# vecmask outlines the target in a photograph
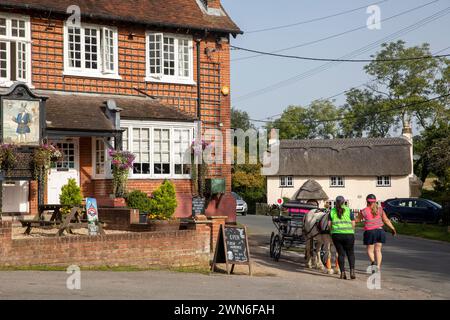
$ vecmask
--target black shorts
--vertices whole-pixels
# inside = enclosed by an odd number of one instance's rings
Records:
[[[377,229],[373,230],[369,230],[364,232],[363,241],[365,246],[366,245],[372,245],[378,243],[382,243],[382,244],[386,243],[386,234],[384,230],[382,229]]]

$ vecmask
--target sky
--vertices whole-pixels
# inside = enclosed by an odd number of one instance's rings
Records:
[[[244,60],[234,60],[255,54],[232,49],[231,80],[232,106],[249,113],[251,119],[263,119],[279,114],[290,105],[307,105],[317,99],[330,97],[354,87],[360,86],[370,80],[363,70],[365,63],[348,63],[332,64],[317,70],[324,62],[296,60],[265,56]],[[269,52],[317,40],[366,25],[369,15],[366,7],[383,0],[222,0],[223,6],[232,18],[245,33],[232,40],[231,45]],[[377,30],[362,29],[314,44],[282,52],[284,54],[323,58],[338,58],[378,41],[439,12],[450,7],[450,0],[387,0],[378,4],[382,20],[431,2],[430,4],[397,17],[381,22],[381,29]],[[425,42],[430,44],[432,53],[446,54],[450,52],[450,10],[447,14],[416,29],[399,36],[392,36],[392,42],[402,38],[408,46],[420,45]],[[252,31],[315,19],[358,8],[365,7],[353,12],[323,20],[271,31],[257,32]],[[351,59],[368,59],[381,48],[377,43],[363,52],[353,55]],[[338,106],[345,102],[345,94],[334,98]],[[283,83],[274,89],[273,85],[291,78],[295,79]]]

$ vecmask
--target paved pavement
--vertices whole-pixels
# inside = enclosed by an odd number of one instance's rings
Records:
[[[435,297],[440,297],[450,299],[450,243],[429,240],[413,237],[400,235],[396,237],[388,235],[387,242],[383,250],[383,278],[387,278],[394,283],[422,290],[431,294]],[[269,237],[274,228],[270,217],[262,216],[249,216],[243,217],[239,217],[238,221],[243,224],[247,225],[251,234]],[[362,231],[357,232],[357,239],[355,248],[356,256],[356,266],[358,271],[363,272],[368,265],[365,249],[362,243]]]
[[[448,244],[405,237],[391,240],[385,251],[386,261],[384,266],[381,290],[368,290],[366,284],[367,276],[364,271],[365,265],[364,247],[357,245],[358,272],[356,281],[342,281],[335,275],[327,275],[314,270],[304,269],[303,253],[286,251],[279,262],[272,261],[268,256],[268,238],[272,229],[270,218],[264,217],[250,216],[239,218],[240,222],[248,225],[250,234],[251,255],[253,259],[254,277],[248,277],[246,267],[238,266],[235,275],[229,276],[223,273],[216,273],[211,275],[161,271],[131,272],[81,272],[81,290],[67,290],[66,282],[69,275],[64,272],[38,272],[32,271],[0,272],[0,299],[169,299],[188,300],[211,299],[215,300],[226,299],[246,300],[251,299],[273,299],[277,300],[294,299],[445,299],[450,299],[449,276],[449,269],[442,266],[448,266],[450,252]]]

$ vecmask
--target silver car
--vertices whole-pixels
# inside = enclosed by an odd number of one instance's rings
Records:
[[[232,192],[233,197],[236,199],[236,213],[243,214],[241,215],[246,216],[248,212],[248,208],[247,204],[243,199],[241,196],[234,192]]]

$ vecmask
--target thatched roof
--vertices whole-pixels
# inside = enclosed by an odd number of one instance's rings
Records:
[[[346,139],[314,140],[280,140],[280,163],[278,175],[307,176],[311,177],[318,176],[378,176],[382,175],[399,176],[409,175],[412,170],[411,166],[410,143],[406,138],[368,138]]]
[[[293,198],[295,200],[327,200],[328,198],[327,194],[324,192],[321,186],[317,181],[311,179],[306,181],[303,185],[296,193]]]

